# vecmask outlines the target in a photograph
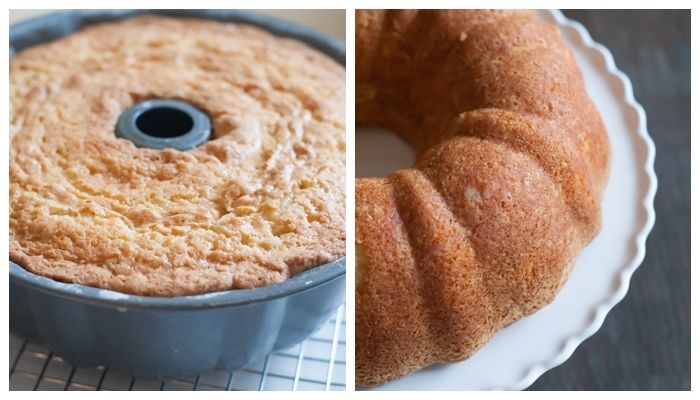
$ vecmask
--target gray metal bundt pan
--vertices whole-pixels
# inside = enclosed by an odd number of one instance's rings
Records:
[[[162,379],[191,376],[213,368],[238,369],[261,358],[270,352],[289,347],[302,341],[321,326],[345,299],[345,257],[332,263],[316,267],[278,284],[255,289],[227,291],[201,295],[164,298],[129,295],[86,286],[59,282],[33,274],[10,261],[10,326],[12,330],[42,343],[74,365],[89,366],[102,365],[135,377]],[[90,24],[123,19],[133,15],[148,13],[182,17],[197,17],[221,21],[250,23],[280,36],[296,38],[327,54],[345,66],[345,48],[342,42],[290,22],[249,12],[230,10],[76,10],[57,13],[19,23],[10,27],[10,43],[11,53],[70,34]]]

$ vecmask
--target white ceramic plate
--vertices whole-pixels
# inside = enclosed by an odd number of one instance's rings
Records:
[[[609,51],[600,44],[593,42],[587,30],[579,23],[569,20],[559,11],[541,11],[542,19],[559,25],[565,40],[572,48],[585,78],[586,87],[601,114],[609,134],[613,153],[610,179],[603,203],[603,229],[594,241],[583,251],[568,281],[553,303],[533,315],[523,319],[499,332],[488,344],[467,361],[455,364],[433,366],[377,388],[381,390],[450,390],[523,389],[530,385],[543,373],[567,360],[580,343],[595,333],[601,326],[607,314],[627,293],[631,276],[644,258],[646,239],[654,223],[653,199],[657,188],[657,180],[653,168],[655,147],[647,132],[645,112],[633,97],[632,86],[626,75],[618,70]],[[388,133],[368,135],[366,130],[357,134],[357,176],[383,176],[395,168],[409,166],[413,159],[410,149]],[[383,155],[381,159],[358,149],[368,149]]]

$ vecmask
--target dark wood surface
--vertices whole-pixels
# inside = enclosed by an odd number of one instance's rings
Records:
[[[630,290],[626,298],[611,311],[599,332],[584,342],[564,364],[546,373],[530,387],[535,390],[603,389],[608,390],[690,390],[690,211],[690,11],[647,11],[577,10],[564,12],[567,16],[584,24],[594,40],[603,44],[611,51],[618,66],[631,79],[636,97],[645,109],[648,117],[648,129],[656,144],[657,152],[655,167],[659,182],[655,203],[657,219],[648,241],[646,258],[632,278]]]

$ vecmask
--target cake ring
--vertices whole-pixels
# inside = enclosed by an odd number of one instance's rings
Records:
[[[565,281],[578,254],[598,233],[601,223],[601,201],[608,175],[610,152],[606,130],[585,89],[578,66],[555,26],[541,22],[531,12],[444,10],[360,10],[356,12],[356,123],[389,128],[410,144],[419,156],[413,167],[397,171],[385,178],[356,179],[356,286],[355,290],[356,382],[360,385],[382,384],[434,363],[459,361],[470,357],[502,328],[551,302]]]
[[[276,37],[252,26],[184,18],[141,16],[118,22],[95,25],[67,37],[19,52],[10,62],[11,149],[10,156],[10,259],[31,272],[58,280],[140,295],[176,296],[261,286],[279,282],[304,270],[339,259],[345,254],[345,69],[325,55],[295,40]],[[171,102],[159,111],[152,107],[131,122],[154,138],[142,143],[115,128],[126,109],[156,101]],[[190,132],[196,125],[198,137],[184,148],[150,146]],[[192,109],[206,116],[192,119]]]

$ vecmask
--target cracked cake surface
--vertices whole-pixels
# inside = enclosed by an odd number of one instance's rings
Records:
[[[328,57],[295,40],[279,38],[252,26],[188,19],[145,16],[93,26],[59,40],[22,51],[10,61],[10,259],[31,272],[54,279],[135,294],[158,296],[190,295],[230,289],[257,287],[281,281],[309,268],[336,260],[345,254],[345,69]],[[118,138],[113,131],[121,112],[135,103],[150,98],[182,99],[205,111],[212,120],[212,139],[191,151],[138,149],[130,141]]]

